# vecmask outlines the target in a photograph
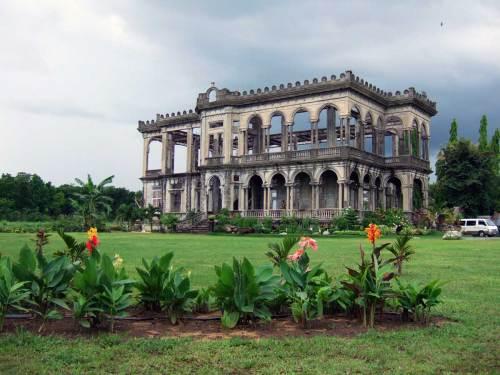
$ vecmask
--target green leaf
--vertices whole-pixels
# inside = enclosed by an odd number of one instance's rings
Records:
[[[232,312],[225,310],[221,318],[221,322],[224,327],[229,328],[234,328],[237,324],[239,320],[241,314],[237,311],[230,311]]]

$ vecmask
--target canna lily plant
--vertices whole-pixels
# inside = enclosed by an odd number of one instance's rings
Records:
[[[362,310],[363,326],[373,328],[375,323],[375,314],[377,306],[383,308],[386,300],[395,295],[391,285],[391,280],[395,277],[395,273],[391,269],[391,261],[384,261],[381,257],[381,251],[389,246],[389,243],[385,243],[379,246],[376,245],[376,241],[381,237],[380,229],[374,224],[370,224],[365,230],[368,240],[372,245],[372,252],[367,256],[360,245],[360,250],[361,262],[354,268],[347,267],[348,275],[347,280],[343,281],[344,286],[354,292],[356,296],[355,302]]]

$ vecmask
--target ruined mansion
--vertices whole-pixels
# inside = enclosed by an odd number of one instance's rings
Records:
[[[355,75],[350,70],[338,75],[239,92],[213,86],[197,96],[196,109],[163,115],[158,113],[155,120],[139,122],[138,130],[143,136],[143,168],[142,175],[144,202],[157,207],[159,211],[175,213],[182,216],[190,210],[210,214],[225,209],[250,217],[271,217],[276,220],[283,216],[312,217],[325,222],[351,206],[361,214],[381,208],[399,208],[408,214],[428,206],[430,118],[436,114],[436,103],[428,99],[425,92],[419,93],[413,87],[393,93],[383,91]],[[161,158],[156,168],[150,168],[150,149],[154,146],[160,149]]]

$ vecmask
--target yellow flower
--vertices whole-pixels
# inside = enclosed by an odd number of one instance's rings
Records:
[[[92,240],[94,237],[98,237],[97,230],[97,228],[93,227],[92,227],[87,231],[88,239]]]
[[[113,260],[113,266],[116,268],[118,268],[122,266],[123,262],[123,258],[120,257],[119,254],[115,254]]]

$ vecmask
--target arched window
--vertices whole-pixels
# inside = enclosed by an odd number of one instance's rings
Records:
[[[248,210],[259,210],[263,209],[264,205],[264,195],[263,182],[261,177],[257,175],[253,175],[249,182],[248,197]]]
[[[216,93],[217,95],[216,89],[211,89],[213,90],[210,90],[208,94],[208,98],[209,102],[213,102],[216,101]]]
[[[148,158],[147,167],[148,165],[148,170],[160,170],[161,168],[162,148],[162,141],[158,139],[153,139],[149,144]]]
[[[301,210],[306,210],[312,208],[312,193],[311,178],[307,173],[301,172],[297,174],[294,180],[294,209]]]
[[[339,199],[338,198],[339,191],[338,180],[337,175],[332,170],[328,170],[323,172],[320,178],[319,185],[319,195],[320,193],[319,206],[321,208],[337,208]]]

